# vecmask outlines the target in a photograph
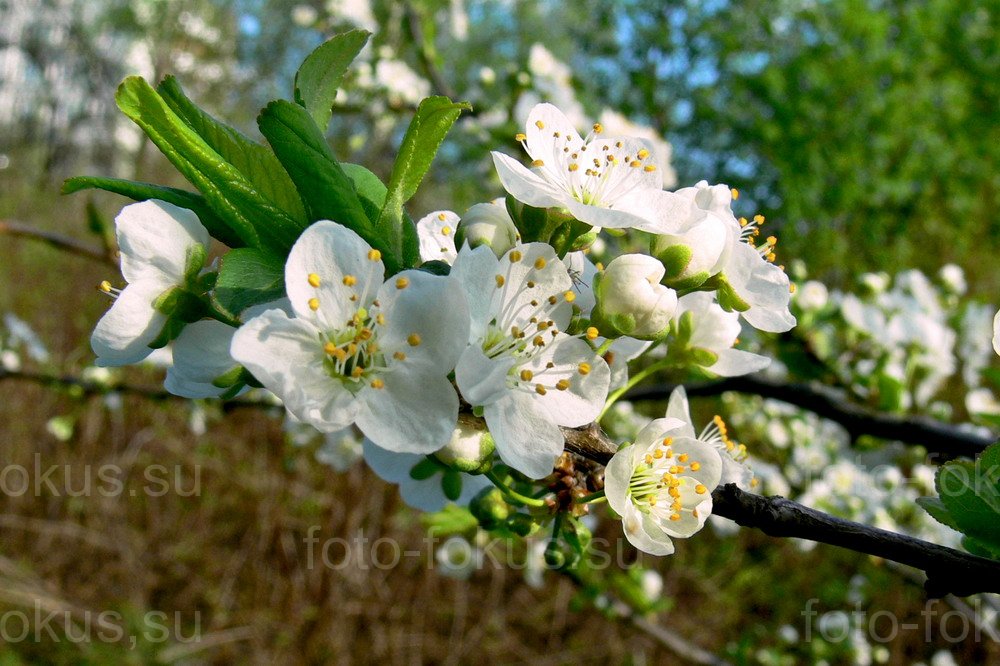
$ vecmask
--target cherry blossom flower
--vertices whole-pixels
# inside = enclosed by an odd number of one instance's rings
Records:
[[[151,345],[160,335],[169,317],[157,307],[173,290],[187,286],[203,268],[210,239],[207,231],[193,212],[162,201],[150,200],[125,206],[116,218],[116,233],[121,256],[121,271],[128,285],[121,290],[113,288],[109,282],[103,282],[100,289],[114,297],[113,305],[98,323],[90,339],[99,366],[119,366],[140,362],[152,352]]]
[[[234,336],[230,353],[267,388],[276,394],[296,417],[324,432],[336,431],[353,423],[378,446],[396,452],[430,453],[448,442],[457,420],[458,398],[447,377],[468,339],[469,314],[464,295],[455,280],[418,271],[404,271],[383,284],[384,269],[380,253],[346,227],[323,220],[307,229],[292,248],[285,270],[286,288],[294,316],[273,308],[247,322]]]
[[[722,459],[713,446],[683,433],[684,422],[674,418],[655,419],[640,432],[634,443],[626,446],[617,452],[607,466],[605,476],[605,491],[609,505],[622,517],[625,536],[636,548],[653,555],[669,555],[675,550],[671,538],[686,538],[700,530],[711,513],[712,505],[711,492],[718,485],[722,472]]]
[[[534,207],[565,209],[577,219],[595,227],[624,228],[644,228],[652,226],[651,193],[661,193],[662,180],[650,152],[642,140],[629,137],[604,137],[602,125],[596,123],[587,138],[582,138],[564,114],[552,104],[535,105],[529,114],[525,132],[517,137],[532,160],[530,169],[504,153],[492,152],[493,160],[502,184],[509,194],[519,201]]]
[[[519,245],[498,259],[488,247],[462,248],[450,274],[465,288],[471,313],[469,344],[456,365],[456,382],[464,398],[476,408],[481,408],[502,461],[533,479],[548,475],[564,444],[559,426],[575,427],[589,423],[599,415],[607,395],[611,370],[584,339],[566,334],[575,295],[571,278],[551,247],[541,242]]]

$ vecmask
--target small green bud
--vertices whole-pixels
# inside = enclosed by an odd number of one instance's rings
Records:
[[[495,528],[510,516],[510,506],[506,503],[500,490],[495,487],[487,487],[478,493],[470,502],[469,509],[472,514],[479,522],[483,529],[490,530]]]
[[[470,474],[483,474],[492,468],[495,445],[492,435],[486,430],[485,426],[480,420],[463,414],[460,417],[449,444],[433,454],[441,463],[459,471]]]
[[[506,524],[508,529],[518,535],[524,537],[528,536],[533,530],[536,524],[534,519],[528,514],[518,512],[513,514],[507,519]]]

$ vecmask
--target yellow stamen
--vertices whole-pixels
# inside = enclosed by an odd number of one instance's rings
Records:
[[[419,334],[415,333],[411,333],[407,338],[408,345],[415,347],[421,345],[421,338]]]
[[[383,389],[385,385],[384,381],[379,378],[375,378],[377,379],[372,380],[370,384],[372,388],[377,389]]]
[[[308,299],[308,306],[312,311],[316,311],[320,308],[320,303],[319,299],[315,298]]]
[[[533,377],[533,372],[528,369],[523,369],[520,373],[520,377],[522,381],[530,381]]]
[[[589,363],[584,362],[579,364],[578,369],[579,374],[584,375],[588,375],[591,371],[591,367]]]
[[[321,284],[321,280],[319,275],[315,273],[310,273],[307,277],[308,284],[314,288],[318,288]]]
[[[368,259],[372,261],[379,261],[381,258],[381,252],[376,249],[371,249],[368,253]]]
[[[586,336],[588,340],[595,340],[599,335],[599,330],[595,327],[591,326],[586,329]]]
[[[401,277],[396,280],[395,285],[397,289],[402,290],[409,286],[410,283],[407,277]]]
[[[346,286],[354,286],[357,282],[357,278],[352,275],[345,275],[342,280],[343,284]]]

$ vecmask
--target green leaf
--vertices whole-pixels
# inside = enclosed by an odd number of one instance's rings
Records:
[[[461,494],[463,482],[462,475],[456,470],[450,469],[444,472],[442,479],[442,489],[446,498],[452,501],[457,501]]]
[[[393,166],[386,199],[380,215],[378,225],[380,231],[388,236],[394,255],[401,257],[404,268],[415,264],[419,255],[419,250],[415,227],[404,218],[403,206],[416,192],[445,136],[459,116],[462,110],[470,110],[471,106],[466,103],[455,103],[446,97],[430,97],[423,100],[408,128]]]
[[[295,104],[280,100],[269,103],[258,118],[259,127],[295,184],[307,207],[309,220],[329,219],[352,229],[371,245],[382,252],[384,264],[391,275],[403,268],[402,255],[394,249],[385,233],[369,217],[352,179],[336,159],[325,138],[305,109]],[[369,196],[379,198],[379,189],[372,180],[354,168],[352,172],[362,183]]]
[[[473,531],[478,527],[478,521],[468,509],[453,504],[449,504],[441,511],[434,513],[421,515],[421,520],[432,536],[445,536],[455,534],[460,534]]]
[[[301,224],[306,222],[305,211],[301,200],[292,182],[273,153],[267,146],[254,142],[237,130],[220,122],[199,108],[186,96],[175,78],[169,75],[157,87],[157,91],[169,107],[214,150],[245,177],[257,191]]]
[[[211,235],[231,247],[240,247],[246,244],[233,231],[208,205],[204,198],[198,194],[179,189],[147,183],[114,178],[84,176],[71,178],[63,182],[62,193],[69,194],[88,189],[99,189],[128,197],[136,201],[143,201],[151,199],[158,199],[192,211],[196,214]]]
[[[248,307],[280,299],[285,295],[284,284],[284,262],[281,257],[252,248],[242,248],[228,252],[222,259],[214,294],[216,302],[229,314],[235,318]]]
[[[251,182],[216,151],[177,115],[144,79],[132,76],[125,79],[117,91],[116,100],[121,111],[138,124],[153,142],[174,165],[203,195],[207,204],[246,245],[277,252],[287,252],[306,225],[294,219],[255,189]]]
[[[371,171],[360,165],[349,163],[342,163],[341,166],[345,173],[353,182],[358,195],[361,199],[376,207],[376,214],[372,221],[377,220],[378,213],[384,204],[388,191],[386,185]]]
[[[929,497],[919,497],[916,501],[930,516],[942,524],[955,530],[960,531],[959,527],[945,505],[939,498]]]
[[[296,102],[306,108],[318,127],[324,132],[331,118],[331,108],[348,67],[365,45],[372,34],[363,30],[353,30],[334,36],[307,56],[295,75],[294,96]]]
[[[935,483],[940,499],[960,531],[985,547],[1000,549],[1000,445],[994,444],[985,451],[976,462],[954,461],[947,463],[938,470]]]

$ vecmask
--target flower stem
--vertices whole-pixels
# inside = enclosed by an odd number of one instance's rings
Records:
[[[607,352],[610,348],[613,343],[614,343],[614,339],[608,338],[596,349],[596,354],[603,357]]]
[[[546,507],[547,505],[545,501],[541,499],[529,497],[521,494],[511,488],[497,475],[495,471],[491,470],[484,474],[501,492],[507,500],[514,504],[536,507]]]
[[[606,500],[605,490],[603,489],[590,494],[576,500],[575,501],[580,504],[587,503],[595,503],[602,502]]]
[[[630,377],[626,384],[609,394],[604,408],[597,420],[599,422],[606,414],[611,407],[627,392],[642,381],[670,364],[666,359],[652,364]]]

